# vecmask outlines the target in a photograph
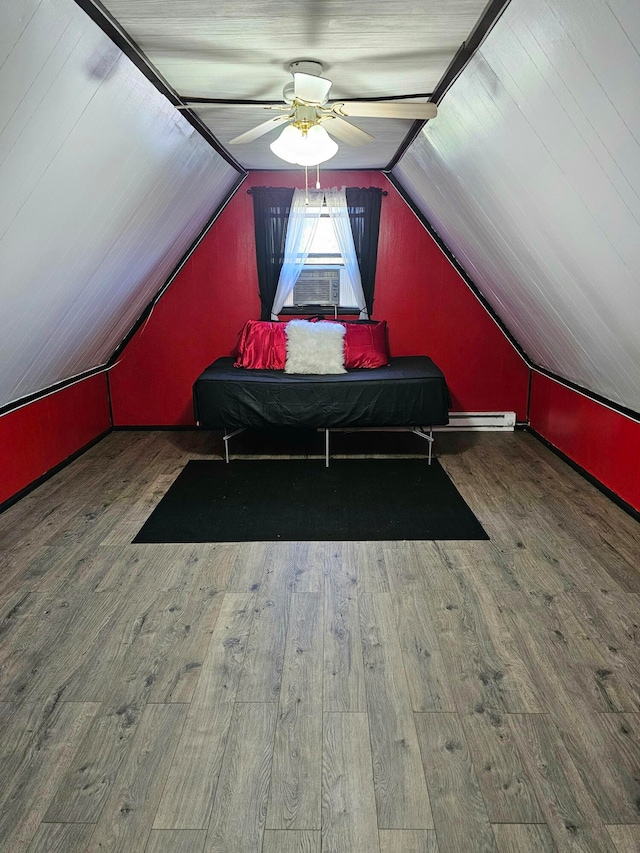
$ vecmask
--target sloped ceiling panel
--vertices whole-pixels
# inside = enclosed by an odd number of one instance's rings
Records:
[[[640,409],[640,5],[634,0],[513,0],[440,106],[438,118],[428,123],[393,172],[535,363],[635,412]]]
[[[332,80],[331,100],[393,96],[432,92],[464,39],[468,38],[488,0],[390,0],[372,3],[368,0],[169,0],[102,0],[105,7],[135,41],[157,69],[181,96],[282,101],[284,84],[291,83],[290,62],[305,58],[320,61],[328,78]],[[413,123],[405,119],[355,119],[351,122],[376,137],[373,142],[355,149],[343,143],[330,168],[384,168],[391,160]],[[223,144],[274,115],[259,108],[227,105],[223,107],[195,107],[196,112]],[[228,147],[245,168],[265,170],[290,169],[268,146],[279,134],[274,130],[252,143]]]
[[[105,363],[237,180],[239,173],[208,145],[72,0],[16,0],[2,5],[0,16],[0,309],[3,318],[0,339],[0,407]]]

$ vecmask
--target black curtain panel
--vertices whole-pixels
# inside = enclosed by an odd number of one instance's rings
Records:
[[[257,266],[261,305],[261,320],[270,320],[273,303],[280,273],[283,263],[288,219],[294,190],[290,188],[274,187],[253,187],[251,191],[254,207]]]
[[[369,316],[373,315],[374,294],[382,192],[381,188],[346,188],[346,197],[349,216],[367,309]]]

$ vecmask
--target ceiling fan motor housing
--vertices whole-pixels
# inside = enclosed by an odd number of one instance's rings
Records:
[[[313,60],[298,60],[290,63],[289,68],[291,74],[298,73],[304,73],[313,76],[321,76],[324,68],[320,62]]]

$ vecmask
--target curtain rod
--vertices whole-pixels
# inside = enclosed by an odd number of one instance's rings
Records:
[[[388,191],[382,190],[381,192],[382,196],[386,196],[388,195]],[[247,194],[251,195],[252,193],[252,188],[248,188],[250,189],[247,189]],[[371,187],[367,188],[364,189],[374,189],[374,188],[375,187]],[[375,188],[375,189],[379,189],[380,188]]]

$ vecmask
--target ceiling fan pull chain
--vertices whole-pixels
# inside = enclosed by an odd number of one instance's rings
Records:
[[[308,207],[309,202],[308,195],[308,167],[309,166],[305,165],[305,203]]]
[[[318,190],[321,188],[319,176],[319,164],[317,164],[316,167],[316,189]]]

